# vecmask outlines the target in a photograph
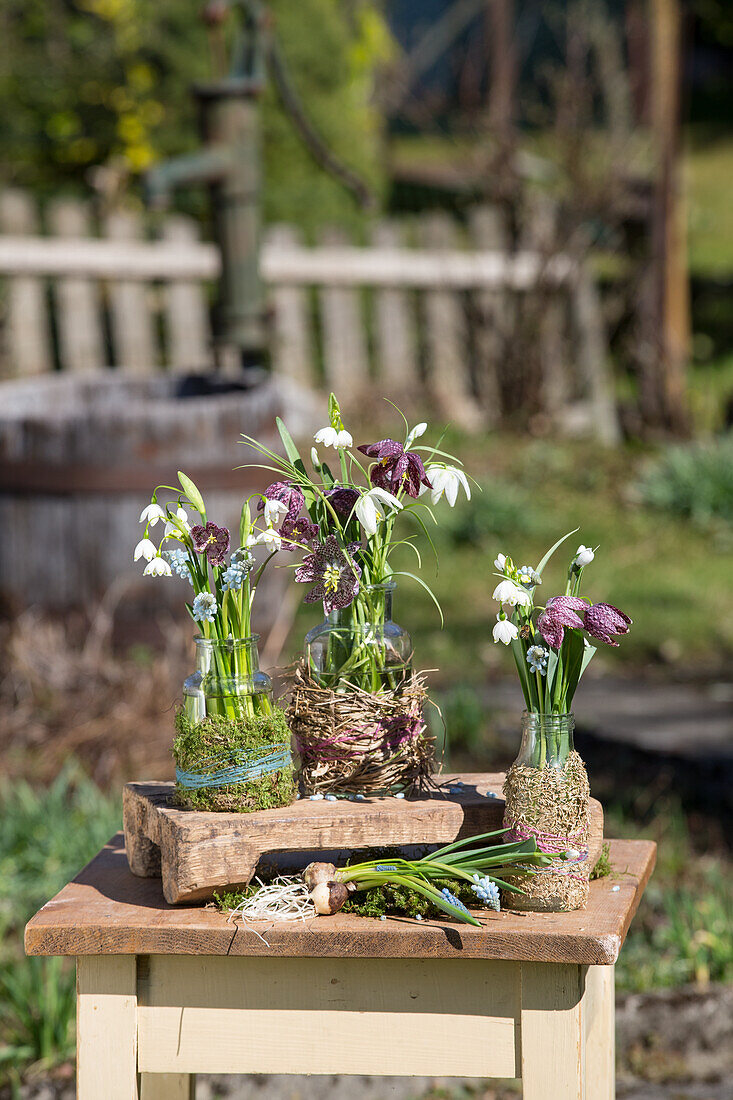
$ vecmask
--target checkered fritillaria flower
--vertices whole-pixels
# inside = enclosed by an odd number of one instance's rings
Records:
[[[351,562],[339,545],[335,535],[330,535],[321,543],[316,544],[313,551],[295,571],[295,581],[301,583],[314,583],[314,587],[305,596],[305,603],[323,602],[324,612],[329,615],[333,610],[344,608],[351,604],[359,590],[361,571],[358,565]],[[359,548],[359,544],[350,544],[348,550],[352,556]]]
[[[583,629],[584,623],[576,612],[589,610],[587,602],[578,597],[566,596],[549,598],[545,610],[540,616],[537,622],[537,627],[544,640],[554,649],[559,649],[563,641],[565,628]]]
[[[359,446],[358,450],[367,456],[377,460],[372,466],[370,472],[371,483],[395,495],[402,489],[411,497],[418,498],[422,486],[432,490],[433,486],[427,475],[422,459],[416,452],[406,451],[398,441],[385,439],[372,444]]]
[[[223,564],[230,545],[230,535],[227,528],[218,526],[212,522],[207,522],[206,526],[196,525],[191,528],[191,537],[194,548],[198,553],[204,553],[212,566],[217,567]]]
[[[627,615],[612,605],[605,603],[598,603],[588,608],[585,615],[585,630],[592,637],[614,647],[618,647],[619,643],[613,640],[611,635],[623,635],[629,632],[632,621]]]

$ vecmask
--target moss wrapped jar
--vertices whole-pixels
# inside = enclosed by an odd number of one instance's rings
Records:
[[[258,635],[242,639],[196,638],[197,670],[183,682],[184,703],[177,716],[173,753],[176,764],[176,804],[193,809],[243,813],[289,805],[295,800],[296,792],[289,729],[283,711],[273,703],[271,679],[259,669]]]

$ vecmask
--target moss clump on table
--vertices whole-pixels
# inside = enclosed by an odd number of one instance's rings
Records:
[[[271,713],[233,719],[222,716],[210,716],[193,725],[182,710],[175,719],[176,735],[173,746],[173,755],[178,768],[194,772],[200,769],[201,761],[216,755],[221,761],[221,767],[239,765],[241,753],[250,754],[276,746],[290,744],[290,733],[283,711],[275,706]],[[174,798],[175,805],[198,810],[246,813],[289,805],[296,799],[295,767],[290,763],[282,768],[248,781],[212,788],[188,789],[177,783]]]

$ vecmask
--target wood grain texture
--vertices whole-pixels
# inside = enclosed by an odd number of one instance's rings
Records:
[[[585,1100],[585,1068],[582,1032],[582,1004],[583,982],[582,967],[529,962],[521,965],[521,1075],[525,1100]]]
[[[505,806],[501,796],[504,773],[473,773],[460,776],[464,785],[457,794],[446,790],[418,799],[371,798],[363,802],[313,802],[305,798],[289,807],[246,814],[225,814],[177,809],[168,805],[174,789],[173,783],[127,783],[123,795],[124,830],[131,871],[140,876],[162,876],[164,897],[172,904],[211,899],[215,890],[249,883],[261,858],[267,854],[355,849],[387,845],[446,844],[456,839],[501,828]],[[603,833],[603,817],[601,805],[594,800],[589,848],[591,863],[599,857]]]
[[[108,957],[83,957],[77,963],[77,1100],[138,1100],[137,1075],[137,985],[136,962],[134,955]]]
[[[164,902],[160,880],[135,877],[129,870],[121,833],[117,835],[81,873],[33,917],[26,928],[25,944],[28,955],[161,954],[259,956],[270,957],[475,958],[587,964],[614,964],[654,864],[656,845],[646,841],[610,841],[610,856],[616,878],[592,882],[588,907],[584,911],[556,914],[480,913],[485,921],[480,929],[441,920],[418,922],[405,918],[382,921],[341,914],[300,923],[244,925],[232,922],[213,908],[173,907]]]
[[[455,959],[276,959],[152,956],[138,991],[139,1064],[141,1071],[242,1073],[420,1075],[517,1076],[516,1029],[519,1018],[519,971],[514,963]]]

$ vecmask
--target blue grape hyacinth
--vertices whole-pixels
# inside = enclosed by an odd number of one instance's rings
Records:
[[[498,887],[496,883],[486,876],[482,877],[477,873],[473,874],[474,884],[471,888],[485,907],[496,911],[500,911],[500,895]]]
[[[461,900],[457,897],[446,887],[441,890],[442,896],[452,905],[465,913],[469,913],[468,909]]]

